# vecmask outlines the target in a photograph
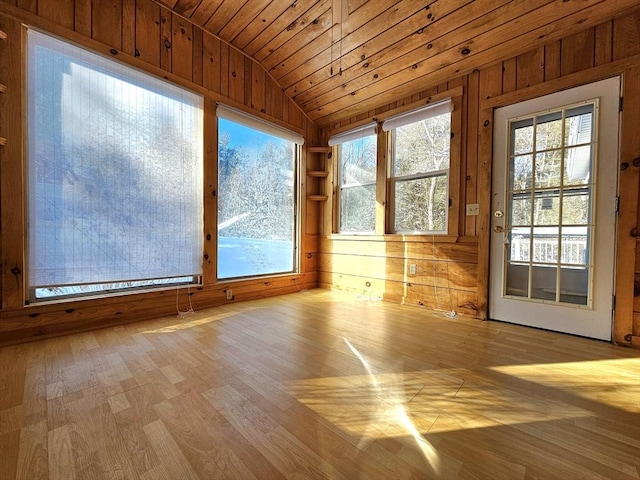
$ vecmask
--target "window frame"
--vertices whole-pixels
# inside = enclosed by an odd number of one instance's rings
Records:
[[[293,204],[292,247],[292,269],[284,271],[261,273],[228,277],[220,277],[220,260],[219,206],[220,192],[221,188],[219,170],[219,144],[216,144],[216,191],[216,243],[216,267],[214,273],[216,282],[224,282],[291,275],[300,273],[300,262],[301,223],[300,219],[301,209],[299,198],[300,192],[300,166],[302,147],[304,143],[304,137],[298,133],[260,118],[220,103],[216,107],[216,139],[220,138],[220,118],[242,127],[252,129],[259,133],[273,136],[292,143],[292,164],[293,170],[292,179],[293,185],[292,192]]]
[[[357,141],[369,137],[373,137],[376,144],[376,174],[371,182],[341,183],[342,173],[342,149],[345,142],[336,145],[337,151],[336,157],[337,161],[336,171],[337,175],[336,184],[336,223],[335,230],[338,234],[347,235],[371,235],[375,234],[376,224],[376,211],[375,204],[373,209],[374,219],[373,229],[369,230],[346,230],[342,229],[342,216],[343,190],[361,187],[374,187],[374,197],[376,196],[377,184],[377,165],[379,160],[378,145],[377,137],[378,133],[376,131],[375,135],[366,135],[349,141]]]
[[[419,101],[399,111],[390,112],[385,121],[396,117],[409,116],[420,110],[431,105],[435,107],[448,101],[451,105],[450,116],[449,168],[402,176],[394,176],[395,156],[395,141],[396,127],[383,132],[387,146],[388,157],[385,182],[386,189],[385,228],[385,234],[411,237],[430,236],[457,236],[459,231],[460,172],[462,117],[461,107],[462,101],[462,88],[459,87],[434,96],[427,101]],[[445,221],[446,229],[441,231],[437,230],[432,231],[426,230],[413,231],[395,230],[395,193],[398,182],[402,182],[427,178],[440,177],[445,175],[447,184],[447,196],[448,202]]]
[[[24,185],[22,201],[25,216],[24,241],[24,291],[25,303],[44,304],[55,302],[81,300],[88,298],[130,294],[186,286],[199,286],[203,284],[205,266],[202,257],[204,249],[204,234],[198,239],[200,264],[198,273],[142,278],[118,278],[89,282],[81,281],[69,284],[33,285],[30,281],[30,247],[31,249],[29,224],[36,225],[37,218],[30,219],[30,211],[35,193],[32,189],[31,180],[31,156],[29,152],[29,135],[37,117],[31,118],[30,102],[24,102],[24,124],[25,128],[23,136],[25,147],[22,174]],[[99,59],[93,66],[97,71],[106,72],[125,82],[132,82],[154,92],[160,84],[166,85],[167,91],[173,90],[172,95],[183,95],[199,98],[200,115],[195,125],[201,144],[195,146],[200,158],[197,162],[201,170],[198,184],[201,189],[204,184],[204,159],[205,111],[206,99],[203,93],[109,56],[93,48],[38,28],[24,26],[23,45],[25,53],[22,68],[25,92],[33,87],[31,49],[30,33],[43,39],[34,41],[33,45],[37,47],[48,41],[61,42],[61,49],[72,48],[80,53],[74,58],[80,65],[91,64],[93,56]],[[197,200],[200,204],[200,214],[204,214],[203,191]],[[138,75],[142,76],[140,85],[132,80]],[[45,293],[60,288],[62,293],[48,294]],[[103,62],[114,66],[110,69],[98,62]],[[199,230],[205,229],[203,219]]]

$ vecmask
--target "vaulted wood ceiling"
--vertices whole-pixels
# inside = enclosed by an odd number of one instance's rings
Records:
[[[432,87],[484,66],[582,30],[639,7],[638,0],[291,0],[156,0],[162,4],[207,30],[259,62],[311,119],[321,126],[350,117],[369,113],[376,108],[424,89]]]

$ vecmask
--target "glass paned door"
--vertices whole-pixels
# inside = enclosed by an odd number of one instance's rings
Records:
[[[492,211],[490,241],[489,314],[491,319],[606,340],[611,339],[615,240],[620,79],[612,78],[496,109],[494,113],[494,148],[492,174]]]
[[[509,252],[505,257],[505,271],[504,294],[533,300],[591,306],[591,279],[592,262],[590,245],[594,228],[592,211],[595,191],[593,172],[595,145],[594,114],[597,110],[598,100],[587,103],[509,121],[509,171],[506,237]]]

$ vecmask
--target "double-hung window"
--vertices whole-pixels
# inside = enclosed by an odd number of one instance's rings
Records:
[[[370,124],[363,127],[334,136],[329,141],[330,146],[338,145],[338,209],[339,213],[338,228],[339,233],[375,233],[376,192],[377,148],[376,124]]]
[[[27,185],[27,219],[28,281],[30,301],[134,288],[198,282],[202,272],[203,234],[203,156],[202,151],[203,98],[198,95],[119,63],[31,29],[28,33],[27,98],[28,138]]]
[[[298,153],[304,140],[301,135],[224,105],[219,105],[217,109],[218,123],[218,236],[217,275],[219,279],[239,278],[293,272],[296,267],[296,169]]]
[[[448,227],[451,120],[452,102],[448,100],[390,118],[383,123],[382,130],[390,132],[392,151],[389,192],[390,206],[390,229],[392,233],[447,233]]]

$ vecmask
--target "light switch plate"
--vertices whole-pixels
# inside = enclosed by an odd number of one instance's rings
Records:
[[[479,204],[475,203],[476,204],[467,204],[466,207],[466,215],[469,216],[475,216],[479,215]]]

